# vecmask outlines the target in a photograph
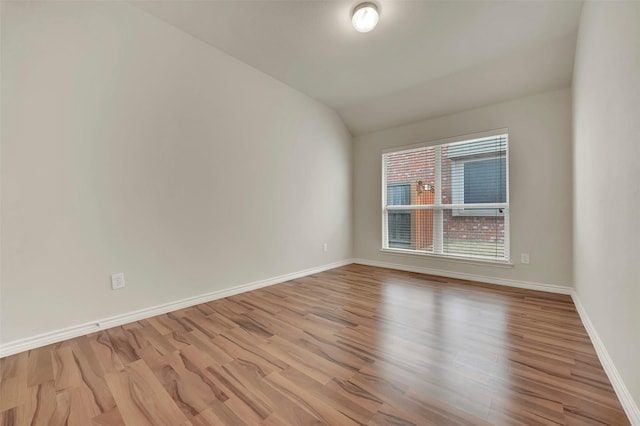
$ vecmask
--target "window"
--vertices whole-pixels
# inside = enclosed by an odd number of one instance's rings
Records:
[[[383,249],[431,255],[503,262],[509,262],[508,145],[508,137],[506,130],[446,140],[447,143],[435,145],[423,144],[383,153]]]
[[[389,212],[388,216],[389,228],[389,247],[404,248],[411,248],[411,214],[410,210],[394,210]],[[387,201],[389,205],[406,205],[411,204],[410,197],[410,183],[397,183],[387,185]]]
[[[451,161],[451,189],[452,203],[457,204],[506,203],[506,176],[506,138],[497,142],[493,140],[463,142],[450,147],[447,151],[447,156]],[[496,214],[496,209],[490,209],[485,210],[477,209],[469,210],[457,209],[452,211],[454,216],[464,215],[471,216],[491,216]],[[497,214],[503,214],[498,209]]]

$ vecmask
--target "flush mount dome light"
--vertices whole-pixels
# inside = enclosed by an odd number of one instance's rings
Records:
[[[368,2],[357,5],[354,9],[352,15],[352,24],[355,30],[359,32],[368,32],[374,29],[378,22],[379,18],[378,8],[374,3]]]

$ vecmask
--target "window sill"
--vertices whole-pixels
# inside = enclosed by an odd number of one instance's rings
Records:
[[[488,260],[482,259],[463,257],[446,256],[410,250],[385,248],[383,248],[379,251],[384,254],[397,255],[403,256],[429,258],[440,261],[459,263],[464,263],[490,267],[509,269],[514,267],[514,264],[509,261]]]

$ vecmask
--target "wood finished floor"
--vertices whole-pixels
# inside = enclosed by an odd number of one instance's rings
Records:
[[[0,359],[0,425],[246,425],[327,424],[332,425],[561,424],[629,424],[601,366],[569,296],[477,284],[365,266],[351,265],[319,274],[159,316]]]

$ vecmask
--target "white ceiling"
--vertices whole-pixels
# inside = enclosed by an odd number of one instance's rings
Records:
[[[350,26],[350,11],[359,1],[250,1],[242,0],[220,1],[136,1],[132,4],[337,110],[352,132],[358,134],[467,109],[542,91],[570,86],[576,37],[582,1],[410,1],[378,0],[381,13],[379,26],[370,33],[358,33]]]

